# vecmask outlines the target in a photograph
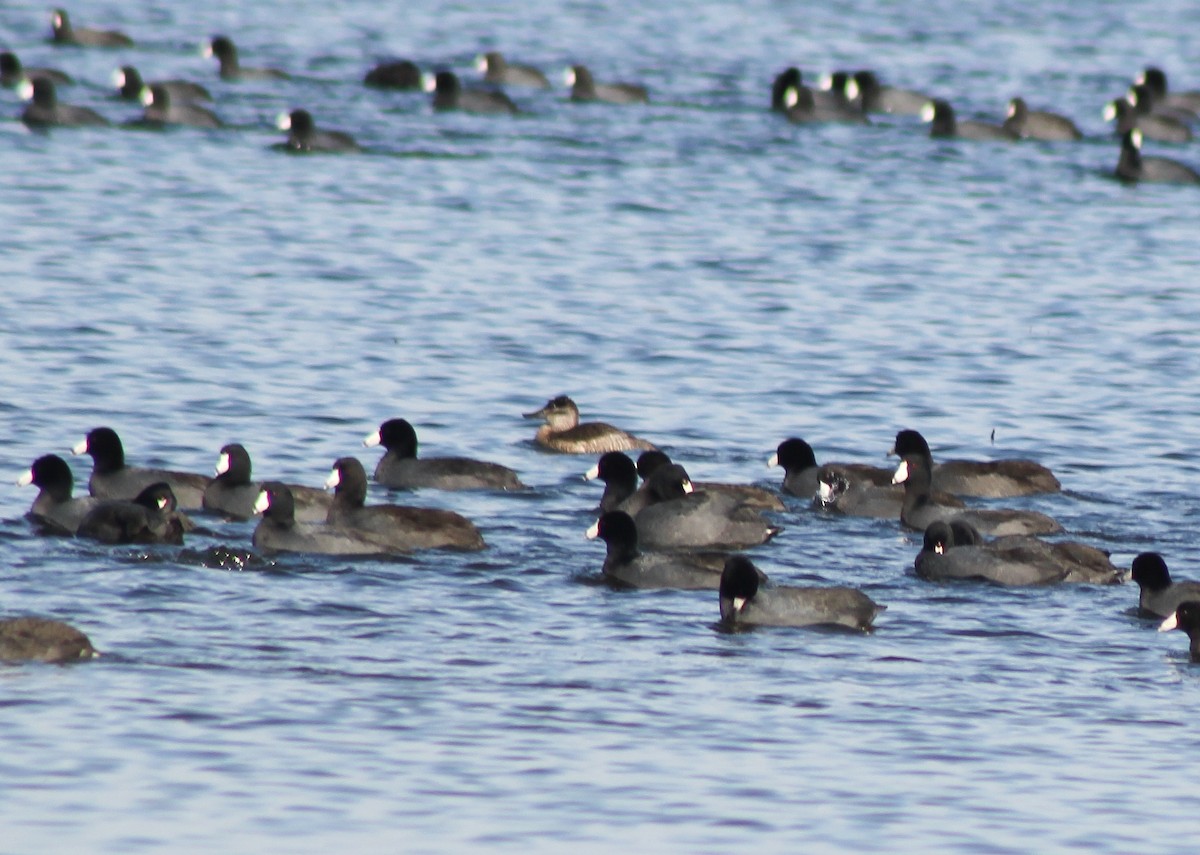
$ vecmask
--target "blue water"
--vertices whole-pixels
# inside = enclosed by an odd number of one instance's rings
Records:
[[[469,454],[513,466],[534,489],[527,495],[421,493],[406,500],[457,509],[481,526],[490,550],[388,561],[285,556],[269,562],[220,560],[216,546],[247,550],[252,524],[221,523],[180,549],[139,550],[36,537],[24,518],[33,490],[0,489],[2,613],[54,615],[82,627],[106,655],[83,667],[18,666],[0,669],[0,852],[579,850],[1081,852],[1193,851],[1198,803],[1188,769],[1200,683],[1183,638],[1132,616],[1136,586],[1020,590],[924,584],[910,572],[919,544],[893,522],[830,518],[791,500],[783,534],[753,557],[778,582],[854,584],[888,606],[873,635],[793,630],[720,633],[714,593],[616,591],[594,584],[604,549],[584,538],[600,488],[579,478],[594,460],[540,453],[520,413],[569,392],[585,412],[656,440],[699,479],[779,483],[763,463],[784,436],[806,436],[824,458],[880,462],[898,427],[922,429],[939,457],[1031,456],[1053,467],[1066,492],[1012,503],[1045,511],[1124,566],[1143,549],[1161,550],[1178,576],[1200,578],[1196,561],[1200,338],[1196,188],[1122,186],[1109,177],[1119,153],[1099,114],[1146,63],[1161,64],[1181,88],[1200,86],[1194,3],[1048,3],[1026,11],[934,4],[635,3],[409,4],[85,2],[70,8],[77,26],[121,26],[142,44],[120,53],[50,48],[45,6],[20,0],[0,6],[0,40],[30,65],[58,64],[82,81],[60,95],[123,123],[139,113],[107,95],[111,69],[129,60],[147,75],[205,81],[231,131],[25,131],[15,95],[0,92],[0,366],[0,469],[15,478],[41,453],[63,453],[94,425],[116,427],[133,462],[210,472],[221,444],[245,443],[260,475],[319,485],[336,456],[377,457],[358,442],[387,417],[413,420],[426,454]],[[962,115],[1000,117],[1013,94],[1073,116],[1088,136],[1077,145],[933,143],[919,124],[882,118],[869,128],[793,127],[765,109],[772,77],[790,63],[806,73],[870,65],[887,81],[949,97]],[[581,60],[601,79],[641,79],[652,91],[646,108],[570,105],[561,91],[512,93],[527,115],[514,119],[432,114],[425,94],[369,92],[357,82],[373,61],[397,54],[471,78],[474,54],[493,47],[552,72]],[[275,114],[299,106],[360,139],[362,156],[293,158],[272,150]],[[233,35],[245,64],[274,64],[297,74],[290,83],[223,84],[196,46],[215,31]],[[1198,165],[1196,146],[1146,146]],[[88,461],[71,459],[81,488]]]

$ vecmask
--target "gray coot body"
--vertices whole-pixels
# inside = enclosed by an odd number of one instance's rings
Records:
[[[769,490],[749,484],[736,484],[713,482],[692,482],[694,490],[720,493],[732,496],[747,506],[763,510],[782,511],[786,509],[781,499]],[[659,467],[673,464],[671,458],[659,449],[642,452],[639,456],[636,466],[637,472],[644,481],[648,480]]]
[[[718,589],[726,556],[724,553],[691,552],[687,553],[639,552],[637,530],[634,519],[622,510],[604,513],[587,532],[588,539],[601,538],[606,542],[607,552],[602,571],[606,579],[627,586],[637,588]]]
[[[1045,141],[1073,141],[1082,139],[1082,134],[1073,121],[1066,117],[1055,113],[1038,110],[1030,110],[1024,99],[1018,97],[1010,100],[1006,119],[1002,126],[1011,131],[1021,138]]]
[[[515,115],[518,111],[515,104],[504,92],[464,87],[454,72],[442,70],[436,73],[432,80],[424,84],[426,90],[432,92],[432,108],[439,111],[459,110],[468,113]]]
[[[1127,99],[1121,98],[1110,102],[1105,106],[1104,115],[1105,121],[1115,121],[1115,135],[1121,137],[1135,128],[1140,129],[1145,139],[1166,142],[1188,142],[1194,137],[1188,126],[1175,118],[1150,115],[1140,115]]]
[[[190,81],[176,79],[152,81],[146,82],[136,67],[127,65],[119,68],[113,73],[113,83],[120,97],[130,101],[140,101],[142,97],[142,89],[154,85],[164,88],[172,102],[179,103],[191,101],[212,101],[211,93],[204,86]]]
[[[14,87],[27,80],[31,81],[39,77],[48,79],[57,86],[70,85],[74,82],[70,75],[58,69],[39,67],[24,67],[16,54],[10,51],[1,51],[0,56],[0,86],[9,87]]]
[[[901,512],[904,494],[902,488],[897,486],[879,486],[863,481],[852,481],[834,467],[824,465],[818,469],[818,487],[814,503],[825,509],[852,516],[886,519],[895,519]]]
[[[476,67],[484,76],[484,80],[488,83],[504,86],[517,86],[542,89],[550,87],[549,81],[541,71],[529,65],[509,63],[501,53],[492,51],[484,54],[477,58]]]
[[[110,123],[104,117],[90,108],[63,103],[58,100],[55,85],[48,77],[38,77],[19,84],[18,90],[22,98],[31,101],[21,114],[22,121],[31,128],[105,126]]]
[[[161,84],[155,83],[143,88],[140,101],[144,106],[142,122],[149,125],[166,126],[170,125],[212,129],[223,127],[223,123],[212,111],[188,101],[177,102],[171,96],[168,88]]]
[[[1057,566],[1040,550],[1029,551],[1016,547],[1008,549],[991,548],[987,545],[957,545],[950,525],[942,520],[930,524],[924,533],[923,548],[914,561],[914,568],[919,577],[932,581],[965,580],[980,580],[1006,586],[1041,585],[1057,583],[1066,580],[1066,570]]]
[[[36,661],[57,664],[91,659],[100,655],[83,632],[63,622],[39,617],[24,616],[0,620],[0,662]]]
[[[1136,79],[1136,83],[1145,86],[1152,96],[1154,105],[1161,104],[1169,107],[1184,109],[1195,113],[1200,111],[1200,91],[1196,90],[1186,91],[1169,91],[1167,77],[1164,71],[1160,68],[1151,66],[1143,70]]]
[[[373,88],[408,90],[420,90],[422,86],[421,72],[416,64],[411,61],[401,59],[383,62],[370,69],[364,77],[364,84]]]
[[[397,550],[384,541],[369,534],[330,526],[323,522],[298,522],[296,517],[293,493],[289,486],[280,482],[265,482],[258,493],[252,509],[263,516],[255,529],[252,540],[255,547],[261,551],[340,555],[377,555],[408,550]]]
[[[572,65],[566,73],[566,82],[570,89],[571,100],[578,102],[601,102],[613,104],[625,104],[644,103],[648,101],[648,93],[645,87],[639,84],[625,82],[607,83],[597,83],[588,68],[582,65]]]
[[[281,114],[277,121],[278,128],[289,133],[284,145],[287,150],[302,153],[356,153],[362,150],[351,135],[342,131],[318,129],[312,116],[307,110],[298,109],[286,114]]]
[[[1125,95],[1139,116],[1156,116],[1173,119],[1188,124],[1194,123],[1199,118],[1195,110],[1168,104],[1157,98],[1146,84],[1134,84]]]
[[[337,459],[325,486],[336,490],[327,521],[330,525],[386,543],[395,550],[411,550],[441,548],[474,551],[487,547],[477,528],[463,516],[448,510],[392,505],[366,506],[367,478],[361,462],[354,458],[346,457]]]
[[[1191,661],[1200,663],[1200,602],[1192,601],[1187,601],[1180,604],[1175,611],[1160,624],[1158,631],[1162,632],[1177,629],[1185,632],[1189,639],[1189,652]]]
[[[855,73],[852,78],[863,108],[866,112],[899,115],[919,116],[924,108],[932,99],[924,93],[898,87],[882,84],[874,72],[867,70],[862,70]]]
[[[1115,173],[1119,179],[1129,182],[1149,182],[1183,184],[1200,184],[1200,173],[1185,164],[1167,158],[1146,156],[1141,155],[1142,132],[1136,128],[1122,136],[1121,151]]]
[[[646,548],[653,550],[726,549],[744,549],[765,543],[781,530],[769,524],[758,510],[747,506],[733,496],[707,492],[694,492],[685,470],[675,463],[655,471],[646,486],[652,498],[651,503],[637,514],[638,541]]]
[[[131,499],[152,483],[163,481],[170,485],[180,510],[196,510],[202,508],[204,492],[211,479],[203,475],[152,468],[126,466],[123,445],[115,431],[107,427],[98,427],[89,432],[85,438],[74,447],[73,453],[77,455],[86,453],[93,458],[93,469],[89,482],[89,490],[93,496],[106,499]]]
[[[602,454],[609,451],[635,451],[654,450],[655,446],[648,442],[606,423],[580,423],[579,410],[574,401],[564,394],[550,400],[541,409],[522,415],[527,419],[539,419],[545,422],[535,434],[535,442],[547,449],[561,453],[582,454]]]
[[[789,121],[799,124],[814,123],[835,123],[866,124],[870,122],[863,112],[854,108],[830,92],[815,91],[803,85],[788,87],[784,94],[785,115]]]
[[[904,484],[905,494],[900,516],[901,522],[909,528],[923,531],[934,522],[958,519],[970,524],[981,533],[992,536],[1049,534],[1061,531],[1061,526],[1049,516],[1033,511],[1005,509],[966,509],[947,507],[936,503],[931,495],[931,475],[928,458],[919,454],[911,454],[903,457],[893,477],[895,482]]]
[[[215,35],[205,47],[205,56],[214,57],[219,61],[219,74],[222,79],[228,81],[267,80],[285,80],[291,78],[287,72],[275,68],[247,67],[240,64],[237,48],[229,37],[222,35]]]
[[[1200,582],[1190,581],[1173,582],[1165,561],[1159,553],[1145,552],[1135,557],[1132,563],[1132,579],[1140,587],[1139,602],[1139,610],[1145,614],[1162,618],[1170,616],[1182,603],[1190,601],[1200,601]]]
[[[952,460],[934,463],[929,445],[923,436],[915,430],[906,429],[898,432],[890,454],[902,457],[914,454],[925,456],[932,467],[934,491],[975,498],[1005,498],[1061,491],[1061,484],[1048,467],[1030,460],[1020,459],[1005,459],[985,461]]]
[[[58,455],[44,455],[33,462],[31,469],[17,481],[20,486],[33,485],[39,487],[39,493],[32,504],[28,516],[49,534],[75,535],[84,516],[96,506],[99,500],[91,496],[73,497],[74,477],[67,462]]]
[[[220,449],[214,477],[204,491],[202,506],[206,510],[239,520],[251,519],[257,512],[255,508],[262,486],[252,480],[252,460],[244,445],[231,442]],[[292,515],[301,522],[325,522],[333,497],[321,489],[289,484],[289,500],[293,508]]]
[[[418,434],[406,419],[392,419],[384,422],[376,432],[369,435],[362,442],[367,447],[382,445],[387,451],[375,467],[374,480],[385,486],[402,489],[430,488],[444,490],[520,490],[525,488],[514,470],[499,464],[460,457],[418,458]]]
[[[856,589],[842,586],[830,587],[761,587],[760,582],[762,575],[749,559],[741,555],[729,556],[722,572],[719,587],[720,615],[725,624],[736,626],[786,626],[799,627],[821,625],[836,625],[863,631],[871,631],[876,616],[887,608]]]
[[[76,535],[109,544],[166,544],[183,545],[184,523],[176,512],[176,499],[167,482],[157,482],[146,487],[132,501],[115,499],[100,501],[81,521]]]
[[[931,125],[930,136],[936,138],[949,138],[980,141],[1013,141],[1018,138],[1016,133],[1002,126],[973,120],[958,120],[954,110],[946,100],[934,99],[926,104],[921,113],[921,118]]]
[[[784,469],[783,492],[811,500],[819,491],[820,471],[812,446],[803,439],[792,437],[782,441],[767,462],[768,467],[778,466]],[[827,470],[841,474],[851,484],[863,483],[881,486],[891,485],[893,470],[861,464],[843,463],[826,464]]]
[[[53,10],[51,17],[52,34],[51,41],[56,44],[89,47],[132,47],[135,42],[127,35],[118,31],[73,27],[67,12],[60,8]]]

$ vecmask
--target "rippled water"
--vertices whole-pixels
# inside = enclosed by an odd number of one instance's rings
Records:
[[[244,442],[260,474],[319,484],[336,456],[360,453],[359,438],[389,416],[413,420],[427,454],[467,453],[512,465],[535,490],[523,496],[420,493],[416,499],[471,515],[492,546],[478,555],[429,554],[398,561],[291,557],[243,566],[215,561],[215,547],[247,548],[251,524],[220,524],[185,548],[141,551],[35,537],[23,517],[32,491],[0,489],[4,613],[52,614],[81,626],[107,655],[90,666],[3,668],[0,851],[136,852],[517,849],[651,850],[1191,851],[1197,803],[1186,770],[1200,689],[1182,637],[1131,616],[1136,587],[1020,590],[924,584],[910,573],[915,541],[891,522],[829,518],[792,502],[782,535],[754,558],[777,581],[853,583],[889,606],[873,636],[816,631],[718,632],[715,594],[619,592],[594,584],[603,548],[581,539],[600,491],[578,477],[593,461],[538,453],[519,414],[567,391],[586,412],[654,438],[701,479],[778,483],[762,464],[783,436],[805,435],[825,458],[881,459],[898,427],[920,427],[940,456],[1032,456],[1054,467],[1067,492],[1026,500],[1125,566],[1136,552],[1158,548],[1181,576],[1195,576],[1198,271],[1195,188],[1125,187],[1108,177],[1118,157],[1099,112],[1150,61],[1198,87],[1193,3],[1062,3],[990,12],[959,4],[630,3],[430,4],[213,2],[193,9],[137,0],[72,6],[76,24],[122,26],[143,45],[121,53],[50,49],[44,6],[21,1],[0,7],[1,40],[29,65],[60,64],[83,82],[61,95],[122,122],[138,114],[105,93],[111,68],[128,58],[150,76],[185,76],[211,84],[229,131],[156,133],[114,129],[27,134],[13,94],[0,92],[0,245],[6,297],[0,309],[0,468],[15,477],[40,453],[63,452],[93,425],[116,427],[132,460],[208,472],[222,443]],[[884,118],[870,128],[792,127],[764,109],[772,76],[792,62],[814,75],[831,67],[875,67],[886,80],[948,96],[962,113],[998,117],[1013,94],[1072,115],[1089,136],[1077,145],[932,143],[919,125]],[[644,80],[654,103],[630,109],[569,105],[561,92],[512,94],[529,114],[512,120],[431,114],[425,95],[368,91],[357,83],[371,62],[395,54],[461,71],[487,47],[549,69],[584,60],[599,77]],[[357,136],[368,152],[355,157],[287,157],[274,150],[273,115],[296,105]],[[224,85],[194,46],[219,30],[234,35],[246,64],[276,64],[297,73],[291,83]],[[1194,145],[1156,148],[1196,165]]]

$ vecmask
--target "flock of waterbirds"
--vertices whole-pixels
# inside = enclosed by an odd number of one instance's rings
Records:
[[[1031,108],[1023,97],[1012,97],[1002,123],[958,118],[949,100],[882,83],[875,71],[837,71],[823,77],[820,88],[809,88],[795,66],[778,73],[771,88],[771,108],[796,123],[870,123],[870,115],[919,116],[931,125],[931,137],[971,140],[1071,142],[1084,137],[1074,120],[1050,110]],[[1200,184],[1200,172],[1175,159],[1141,154],[1143,141],[1188,142],[1200,114],[1200,91],[1171,91],[1164,70],[1151,65],[1136,78],[1128,91],[1103,107],[1106,120],[1113,122],[1121,147],[1114,173],[1120,180]],[[550,80],[539,68],[507,61],[502,53],[493,51],[478,57],[479,85],[465,83],[447,67],[424,72],[410,59],[389,60],[365,72],[364,85],[397,90],[425,89],[431,92],[433,109],[511,115],[523,112],[504,89],[512,87],[550,88]],[[126,65],[115,71],[114,82],[120,98],[142,102],[144,112],[127,124],[144,127],[190,126],[211,129],[225,127],[218,114],[204,104],[213,101],[207,86],[186,80],[145,81],[134,66]],[[13,51],[0,54],[0,79],[30,102],[20,116],[29,128],[105,125],[110,121],[92,108],[59,101],[57,89],[74,81],[65,71],[47,67],[25,67]],[[276,125],[289,134],[280,147],[293,152],[357,153],[362,149],[350,132],[320,129],[308,109],[294,108],[280,114]],[[649,102],[647,87],[635,82],[598,83],[585,65],[572,65],[564,76],[572,101],[636,104]],[[136,48],[135,40],[121,31],[75,27],[64,9],[52,11],[50,40],[54,45],[129,50]],[[205,53],[218,61],[219,78],[226,82],[257,81],[265,85],[291,77],[287,70],[242,65],[232,38],[218,34],[205,41]]]
[[[976,580],[998,585],[1121,584],[1129,574],[1111,563],[1108,553],[1084,543],[1040,538],[1063,530],[1054,518],[1034,511],[979,506],[972,501],[1062,492],[1052,471],[1031,460],[935,461],[925,437],[911,429],[898,431],[890,453],[900,459],[894,470],[858,463],[818,463],[812,446],[800,437],[783,440],[766,462],[785,471],[778,489],[752,484],[699,483],[651,442],[603,422],[582,422],[575,401],[561,394],[524,417],[541,421],[533,441],[541,450],[599,457],[583,478],[604,482],[597,519],[585,535],[606,542],[602,578],[619,587],[717,590],[720,618],[727,627],[836,625],[867,632],[885,607],[851,586],[777,586],[742,552],[771,542],[788,510],[780,494],[801,498],[817,512],[889,519],[924,535],[913,569],[917,578],[937,582]],[[488,544],[473,522],[450,510],[386,503],[367,504],[368,478],[364,465],[352,455],[336,459],[323,487],[254,480],[249,452],[236,442],[221,447],[213,476],[131,465],[115,430],[97,426],[71,449],[93,460],[87,496],[74,496],[71,466],[57,453],[39,457],[17,483],[40,488],[27,516],[42,535],[86,537],[107,544],[181,544],[198,526],[187,512],[233,521],[259,517],[251,539],[254,548],[268,557],[290,552],[347,556],[406,555],[428,549],[483,550]],[[385,448],[372,474],[376,484],[387,489],[529,491],[513,469],[464,457],[419,457],[417,433],[410,421],[388,419],[362,441],[364,446]],[[1163,557],[1150,551],[1136,556],[1130,574],[1140,588],[1139,611],[1189,633],[1193,656],[1200,658],[1200,582],[1172,582]],[[0,622],[0,660],[71,661],[97,655],[86,636],[64,623],[25,617]]]

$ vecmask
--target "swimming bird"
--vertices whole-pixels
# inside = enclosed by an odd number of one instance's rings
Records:
[[[748,484],[735,484],[715,482],[704,482],[692,481],[695,490],[721,493],[731,495],[747,506],[769,511],[782,511],[786,509],[780,498],[772,492],[763,488]],[[645,483],[660,467],[672,464],[672,460],[666,453],[656,449],[644,451],[638,458],[636,466],[637,472]]]
[[[212,101],[211,93],[204,86],[190,81],[178,79],[158,80],[146,82],[136,67],[127,64],[113,71],[112,81],[120,97],[130,101],[141,101],[143,89],[150,85],[156,85],[165,89],[171,101],[178,103],[190,101]]]
[[[638,547],[637,527],[632,517],[623,511],[610,511],[602,515],[586,534],[589,539],[600,538],[607,544],[607,552],[602,571],[606,579],[626,586],[638,588],[718,589],[726,557],[725,553],[690,552],[686,553],[641,552]]]
[[[958,579],[982,580],[1006,586],[1043,585],[1061,582],[1066,579],[1067,571],[1050,560],[1042,550],[1030,550],[1015,546],[1009,549],[973,544],[958,545],[949,522],[939,520],[931,523],[925,530],[922,549],[913,562],[918,577],[933,581],[944,581]]]
[[[516,105],[504,92],[464,87],[453,72],[443,70],[438,72],[432,77],[423,78],[423,85],[426,91],[432,93],[432,108],[437,111],[460,110],[464,112],[480,114],[503,114],[512,115],[518,112]]]
[[[930,136],[936,138],[950,138],[981,141],[1013,141],[1017,139],[1017,133],[999,125],[973,120],[958,120],[954,110],[948,102],[942,99],[934,99],[926,104],[921,113],[922,120],[931,124]]]
[[[255,506],[262,488],[260,484],[252,480],[252,460],[246,448],[238,443],[230,443],[220,448],[214,476],[205,489],[201,505],[206,510],[221,514],[229,518],[242,520],[250,518],[256,514]],[[293,516],[301,522],[324,522],[333,501],[332,496],[321,489],[287,483]]]
[[[486,82],[498,85],[519,86],[542,89],[549,88],[549,81],[541,71],[529,65],[509,63],[500,52],[491,51],[481,55],[476,59],[477,70],[482,73]]]
[[[1082,134],[1073,121],[1066,117],[1052,112],[1029,109],[1023,98],[1016,97],[1009,100],[1007,116],[1002,126],[1011,131],[1021,138],[1045,141],[1072,141],[1082,139]]]
[[[1144,69],[1137,77],[1135,83],[1145,86],[1152,97],[1152,105],[1161,103],[1169,107],[1182,108],[1195,113],[1200,111],[1200,90],[1181,91],[1169,90],[1166,73],[1160,68],[1151,66]]]
[[[1061,491],[1061,484],[1048,467],[1030,460],[1020,459],[1005,459],[985,461],[951,460],[935,464],[928,443],[918,431],[906,429],[898,432],[889,455],[902,457],[917,454],[926,458],[933,472],[933,489],[958,496],[981,498],[1003,498]]]
[[[734,554],[727,559],[719,582],[719,604],[722,621],[731,626],[779,626],[800,627],[820,625],[836,625],[863,631],[870,631],[878,614],[887,609],[859,590],[846,586],[808,587],[779,586],[763,587],[760,583],[763,575],[748,557]]]
[[[1165,561],[1161,554],[1154,552],[1145,552],[1135,556],[1131,568],[1133,581],[1139,585],[1139,611],[1146,615],[1166,618],[1171,615],[1182,603],[1190,601],[1200,601],[1200,582],[1192,581],[1173,582]]]
[[[305,153],[356,153],[362,151],[352,135],[341,131],[318,129],[312,116],[307,110],[299,109],[280,115],[277,120],[277,128],[289,133],[284,145],[289,151]]]
[[[178,103],[174,102],[167,87],[158,83],[143,88],[140,99],[144,107],[142,122],[149,125],[165,126],[172,125],[211,129],[222,128],[223,124],[216,114],[204,107],[185,101]]]
[[[27,80],[32,80],[41,77],[49,79],[57,86],[70,85],[74,83],[70,75],[58,69],[41,67],[24,67],[16,54],[10,51],[1,51],[0,56],[0,85],[7,87],[14,87]]]
[[[1156,156],[1142,156],[1141,151],[1143,136],[1139,128],[1134,128],[1122,137],[1121,151],[1115,173],[1118,178],[1127,182],[1149,182],[1183,184],[1200,184],[1200,173],[1186,164],[1168,158]]]
[[[30,128],[40,129],[58,127],[106,126],[110,122],[91,108],[63,103],[58,100],[55,85],[49,77],[37,77],[30,80],[26,80],[18,85],[18,95],[23,99],[31,102],[22,113],[21,121]]]
[[[90,659],[101,656],[83,632],[63,622],[35,616],[23,616],[0,620],[0,661],[8,662],[31,661],[59,664]]]
[[[285,80],[291,78],[288,73],[280,69],[267,67],[247,67],[240,64],[237,48],[229,37],[222,35],[215,35],[204,46],[204,55],[211,58],[215,57],[219,63],[219,75],[223,80],[232,81],[259,80]]]
[[[1168,142],[1189,142],[1193,137],[1192,131],[1186,124],[1172,117],[1152,115],[1140,115],[1126,98],[1120,98],[1110,102],[1105,106],[1104,115],[1105,121],[1115,121],[1115,135],[1121,137],[1136,128],[1141,131],[1144,139]]]
[[[111,499],[98,502],[81,520],[76,534],[108,544],[167,544],[182,545],[185,522],[177,513],[177,500],[166,482],[157,482],[146,487],[132,500]]]
[[[400,59],[387,61],[377,65],[368,71],[363,80],[364,84],[371,87],[387,89],[412,90],[418,90],[422,88],[421,72],[416,64],[409,60]]]
[[[386,451],[374,470],[374,480],[385,486],[403,489],[431,488],[445,490],[518,490],[526,489],[515,471],[499,464],[460,457],[443,457],[419,458],[417,434],[411,423],[401,417],[383,422],[377,430],[362,440],[365,447],[383,446]]]
[[[889,114],[919,116],[925,107],[932,99],[925,93],[881,83],[875,73],[869,70],[861,70],[854,73],[851,80],[855,85],[855,91],[862,104],[862,109],[869,113],[885,113]]]
[[[472,551],[484,549],[486,544],[478,529],[465,517],[448,510],[394,505],[365,505],[367,490],[367,477],[361,462],[351,457],[338,458],[325,485],[336,491],[327,521],[331,525],[355,534],[361,534],[384,543],[397,550],[444,548]]]
[[[263,515],[252,536],[253,545],[261,551],[339,555],[379,555],[409,550],[398,549],[383,538],[378,538],[367,532],[329,525],[323,522],[297,522],[293,494],[290,486],[281,482],[271,481],[262,484],[253,506],[253,512]]]
[[[639,541],[645,548],[654,550],[725,549],[746,549],[766,542],[782,530],[768,523],[760,511],[727,494],[695,491],[685,470],[676,463],[656,469],[645,486],[652,500],[635,517]]]
[[[134,42],[129,36],[119,31],[73,27],[68,14],[65,10],[60,8],[52,10],[51,19],[52,31],[51,40],[54,44],[93,47],[132,47]]]
[[[910,454],[903,457],[893,477],[894,483],[903,483],[905,492],[900,518],[902,524],[909,528],[922,531],[935,521],[964,520],[986,536],[1050,534],[1061,531],[1061,526],[1049,516],[1035,511],[1007,509],[968,509],[947,507],[936,503],[931,496],[931,474],[928,458],[920,454]]]
[[[89,481],[89,489],[92,495],[101,498],[132,499],[148,485],[162,481],[170,485],[180,508],[184,510],[202,509],[204,492],[211,479],[203,475],[155,468],[135,467],[126,464],[122,442],[116,432],[108,427],[97,427],[90,431],[71,451],[76,455],[87,454],[93,458],[93,469]]]
[[[785,471],[781,489],[786,493],[811,500],[819,490],[819,470],[814,451],[808,442],[798,437],[792,437],[782,441],[767,462],[768,468],[779,466]],[[865,483],[880,486],[890,486],[894,470],[855,463],[826,463],[827,470],[841,474],[850,484]]]
[[[27,515],[48,533],[74,536],[82,519],[100,501],[93,496],[73,497],[74,480],[70,467],[62,457],[51,454],[36,458],[28,472],[21,476],[17,483],[21,486],[33,485],[39,487],[39,494],[34,500]]]
[[[648,94],[646,88],[639,84],[625,82],[605,83],[597,83],[588,68],[583,65],[572,65],[565,73],[566,84],[571,90],[570,96],[572,101],[581,102],[601,102],[613,104],[625,104],[644,103],[648,101]]]
[[[527,419],[541,419],[546,423],[538,429],[535,440],[538,444],[552,451],[574,454],[599,454],[610,451],[654,450],[655,446],[648,442],[608,424],[597,422],[581,424],[578,407],[572,399],[563,394],[551,399],[539,410],[522,415]]]
[[[1160,624],[1158,631],[1163,632],[1177,629],[1185,632],[1189,639],[1189,652],[1191,661],[1200,663],[1200,602],[1188,601],[1180,604],[1175,611]]]

